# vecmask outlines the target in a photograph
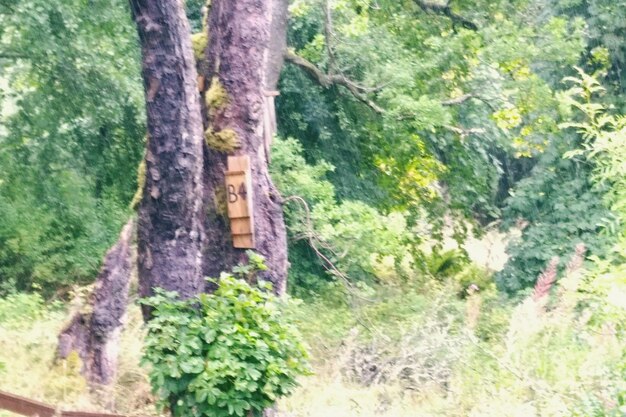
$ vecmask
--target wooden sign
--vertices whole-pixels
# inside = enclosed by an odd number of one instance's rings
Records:
[[[225,175],[226,189],[226,194],[233,244],[234,248],[255,248],[254,235],[253,204],[253,197],[249,156],[228,156],[228,170]]]

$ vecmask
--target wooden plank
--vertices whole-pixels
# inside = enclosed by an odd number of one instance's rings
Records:
[[[250,161],[248,155],[240,155],[236,156],[228,156],[228,171],[248,171],[250,168]]]
[[[248,155],[241,156],[228,156],[228,170],[225,176],[226,188],[227,192],[228,214],[231,225],[231,232],[234,248],[255,248],[254,234],[253,199],[253,193],[250,164],[250,160]]]
[[[230,219],[242,218],[243,217],[247,218],[250,217],[248,206],[248,193],[249,188],[247,183],[246,172],[242,171],[228,171],[226,174],[226,184],[228,207],[228,215]]]
[[[5,392],[0,391],[0,408],[8,411],[28,417],[102,417],[127,417],[123,415],[98,412],[72,411],[58,411],[52,406],[41,402]]]
[[[277,133],[277,121],[275,109],[275,97],[273,96],[269,96],[271,97],[268,97],[269,102],[270,122],[272,137],[273,140],[273,135]],[[270,141],[270,145],[272,143],[271,139]]]
[[[251,234],[247,234],[249,235],[235,235],[231,238],[233,238],[233,246],[236,248],[255,248],[254,236]]]
[[[47,404],[33,400],[28,399],[20,396],[0,391],[0,408],[18,414],[29,417],[37,416],[40,417],[53,417],[56,412],[55,408]]]
[[[231,232],[233,236],[242,235],[252,235],[252,228],[250,222],[250,217],[244,217],[242,218],[231,218]]]
[[[271,161],[271,146],[273,134],[272,126],[271,121],[271,114],[270,105],[271,107],[270,99],[273,99],[273,97],[265,97],[263,103],[263,133],[264,149],[266,156],[267,162],[270,163]]]

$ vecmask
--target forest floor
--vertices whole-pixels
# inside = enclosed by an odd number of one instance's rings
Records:
[[[314,375],[301,379],[301,385],[292,396],[279,402],[280,415],[285,417],[412,416],[588,416],[594,403],[588,398],[605,401],[610,408],[615,385],[621,382],[613,373],[625,350],[614,333],[587,332],[580,328],[580,318],[570,320],[563,307],[546,310],[530,298],[514,307],[487,288],[480,296],[458,297],[448,284],[433,282],[425,287],[395,286],[375,289],[375,301],[346,303],[332,291],[316,300],[299,304],[291,310],[310,349]],[[104,410],[131,415],[156,415],[146,370],[139,365],[144,331],[139,308],[134,305],[128,313],[126,327],[121,337],[119,370],[116,384],[106,391],[90,393],[79,372],[81,364],[76,355],[54,364],[56,336],[68,317],[68,305],[46,304],[35,296],[19,294],[12,299],[0,300],[0,389],[48,402],[72,410]],[[571,411],[583,410],[581,415]]]
[[[381,286],[363,287],[360,294],[344,293],[338,283],[308,300],[293,305],[287,313],[293,317],[309,348],[314,375],[300,379],[300,386],[293,395],[279,403],[280,417],[326,417],[373,416],[388,417],[429,416],[516,417],[551,416],[623,416],[626,411],[616,398],[616,393],[625,392],[625,381],[619,370],[624,368],[624,347],[615,329],[606,326],[615,318],[606,317],[603,326],[596,325],[591,315],[575,307],[574,291],[565,286],[549,300],[537,301],[532,296],[511,301],[498,292],[485,271],[484,264],[501,262],[498,247],[502,247],[505,236],[488,232],[481,240],[472,242],[475,262],[470,263],[453,278],[439,279],[432,277],[416,278],[414,282],[390,281]],[[107,411],[130,415],[156,415],[146,369],[140,365],[145,330],[139,307],[133,302],[127,314],[125,327],[120,337],[117,383],[105,390],[91,393],[80,375],[81,361],[76,354],[63,361],[54,362],[57,336],[72,313],[85,307],[79,296],[74,303],[46,302],[37,295],[18,293],[0,300],[0,389],[56,405],[68,410]],[[480,285],[480,291],[470,294],[465,290],[469,281]],[[616,411],[612,414],[597,413],[599,409]]]

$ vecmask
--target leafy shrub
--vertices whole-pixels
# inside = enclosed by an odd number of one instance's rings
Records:
[[[464,268],[469,262],[467,255],[460,250],[456,249],[452,249],[448,250],[435,250],[425,258],[426,267],[429,273],[434,277],[438,279],[446,278],[462,272]]]
[[[335,194],[334,186],[324,177],[330,172],[334,170],[333,166],[323,161],[316,164],[308,164],[303,155],[302,145],[296,140],[292,138],[283,139],[277,138],[272,150],[271,173],[276,185],[284,196],[297,195],[306,200],[309,205],[314,205],[320,202],[334,202]]]
[[[563,154],[574,146],[569,141],[565,141],[548,149],[533,171],[532,176],[520,182],[508,200],[504,213],[510,224],[520,219],[528,223],[521,237],[511,242],[506,250],[510,258],[505,268],[496,275],[496,281],[500,289],[513,293],[532,286],[541,271],[552,257],[557,256],[561,258],[561,268],[572,253],[576,244],[582,242],[587,246],[590,254],[599,254],[607,249],[606,238],[600,235],[602,225],[609,213],[602,203],[602,191],[594,189],[590,178],[591,174],[589,167],[573,160],[563,159]]]
[[[14,293],[0,299],[0,325],[7,327],[12,327],[27,323],[31,323],[36,320],[42,318],[45,310],[44,301],[41,296],[37,294]]]
[[[312,213],[315,229],[319,236],[324,242],[328,242],[336,254],[334,258],[337,264],[354,279],[365,280],[371,279],[384,280],[386,276],[392,278],[400,276],[406,277],[411,271],[413,261],[411,244],[414,236],[407,232],[407,224],[403,215],[399,213],[381,214],[375,209],[361,202],[355,201],[347,201],[340,204],[332,205],[319,205]]]
[[[149,323],[143,362],[151,365],[150,380],[154,391],[160,399],[161,406],[167,407],[175,417],[190,416],[199,417],[242,416],[247,413],[258,412],[270,406],[279,398],[289,394],[295,388],[297,376],[308,373],[307,354],[299,335],[288,319],[281,314],[280,301],[271,293],[269,284],[260,282],[258,288],[253,288],[247,283],[228,274],[223,274],[219,281],[219,288],[212,294],[203,294],[194,299],[183,301],[176,300],[176,293],[158,290],[157,295],[143,302],[155,308],[154,317]]]
[[[454,277],[454,281],[458,286],[458,295],[463,298],[467,296],[471,291],[476,290],[483,292],[486,290],[492,290],[493,282],[493,274],[485,268],[472,263],[467,265],[459,272]]]
[[[344,273],[354,280],[365,281],[394,279],[399,276],[408,276],[414,263],[414,235],[408,231],[405,216],[401,213],[384,214],[362,201],[338,201],[334,187],[325,176],[335,168],[322,160],[314,165],[308,164],[303,156],[303,149],[300,143],[293,138],[277,140],[273,148],[271,172],[278,188],[285,197],[299,196],[309,205],[311,224],[307,223],[307,214],[302,207],[295,202],[286,206],[286,219],[291,240],[290,253],[290,281],[296,294],[323,292],[322,284],[326,284],[324,266],[310,246],[310,239],[315,240],[317,247]]]

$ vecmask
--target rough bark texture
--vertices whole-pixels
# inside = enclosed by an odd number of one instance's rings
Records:
[[[201,106],[197,89],[197,75],[186,17],[178,0],[130,0],[131,10],[137,26],[141,46],[148,121],[148,140],[145,159],[146,175],[137,223],[138,246],[137,257],[141,296],[151,295],[155,287],[178,291],[182,297],[190,297],[204,290],[203,276],[218,277],[220,273],[246,260],[245,250],[233,249],[227,215],[224,178],[227,154],[246,154],[250,156],[255,205],[256,251],[265,256],[269,270],[265,278],[272,282],[277,293],[285,292],[287,268],[287,242],[280,198],[269,177],[263,137],[263,114],[264,90],[275,90],[282,66],[286,39],[287,0],[214,0],[209,15],[210,39],[205,65],[200,66],[213,87],[223,86],[227,96],[225,103]],[[127,305],[130,276],[134,265],[130,244],[135,224],[129,222],[124,228],[117,243],[107,253],[93,293],[89,301],[92,312],[78,312],[59,336],[58,356],[65,359],[73,350],[78,352],[83,361],[83,373],[92,384],[107,385],[114,381],[118,338]],[[204,126],[215,132],[233,131],[241,145],[227,153],[204,145]]]
[[[264,85],[266,90],[276,90],[280,77],[281,72],[284,62],[284,56],[287,46],[288,1],[289,0],[270,0],[270,33],[269,46],[267,50],[267,57],[265,65],[265,72]]]
[[[197,89],[197,73],[191,45],[189,26],[180,0],[131,0],[131,11],[137,26],[142,53],[142,71],[146,96],[146,105],[148,120],[148,141],[146,155],[146,179],[143,198],[139,208],[138,231],[138,265],[141,296],[151,295],[155,287],[178,291],[183,298],[195,295],[203,290],[201,248],[203,242],[202,201],[202,155],[203,133],[199,97]]]
[[[255,203],[254,207],[256,251],[266,257],[268,268],[266,279],[272,282],[277,293],[285,291],[287,268],[287,242],[280,197],[269,176],[263,137],[263,110],[265,82],[277,79],[282,61],[269,65],[271,48],[270,31],[274,10],[272,0],[213,0],[209,14],[209,44],[207,52],[207,69],[206,80],[210,81],[209,91],[223,87],[227,96],[226,103],[216,103],[208,100],[205,116],[206,127],[215,132],[235,132],[240,146],[229,154],[250,156]],[[206,276],[217,277],[221,271],[227,270],[239,262],[245,261],[245,251],[233,248],[228,238],[230,233],[225,211],[224,177],[227,153],[214,148],[209,145],[205,149],[205,200],[208,214],[206,222],[207,240],[204,253],[204,271]],[[267,74],[272,67],[272,75]]]
[[[97,278],[96,285],[89,301],[92,312],[77,312],[59,336],[57,357],[64,359],[73,351],[77,351],[83,363],[83,373],[90,383],[106,385],[112,382],[116,372],[118,338],[123,322],[123,317],[127,308],[129,285],[133,263],[132,258],[131,243],[134,227],[132,219],[124,227],[116,244],[109,250],[104,259],[102,268]]]

